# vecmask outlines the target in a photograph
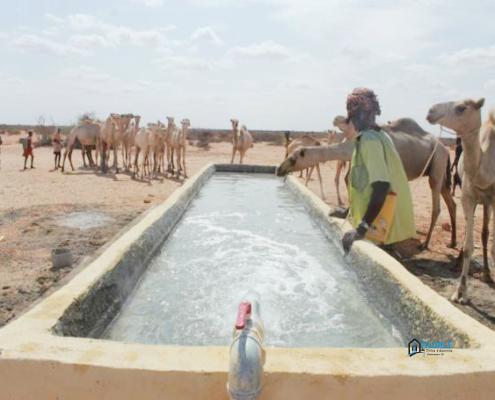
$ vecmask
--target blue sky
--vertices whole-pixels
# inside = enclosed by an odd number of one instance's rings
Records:
[[[164,120],[167,115],[190,118],[193,127],[227,128],[231,117],[237,117],[251,129],[288,129],[321,130],[328,129],[334,116],[344,112],[346,94],[356,86],[369,86],[377,92],[382,106],[382,121],[407,116],[417,119],[423,127],[429,128],[424,119],[429,106],[436,102],[471,97],[487,97],[487,107],[494,106],[495,82],[495,31],[493,23],[495,4],[492,0],[364,0],[110,0],[106,1],[84,0],[19,0],[3,2],[0,18],[0,49],[2,56],[0,67],[0,123],[35,123],[40,115],[59,124],[72,123],[84,112],[93,111],[102,119],[110,112],[132,112],[141,114],[145,121]]]

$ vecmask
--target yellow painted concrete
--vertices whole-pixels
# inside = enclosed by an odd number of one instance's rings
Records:
[[[227,378],[228,347],[191,347],[143,345],[84,338],[62,337],[53,334],[52,329],[68,307],[87,292],[104,274],[116,267],[118,261],[134,241],[152,224],[164,215],[177,202],[187,202],[199,187],[197,181],[212,174],[215,166],[206,167],[163,203],[147,213],[66,285],[35,306],[25,314],[0,330],[0,400],[45,399],[89,400],[162,399],[172,400],[227,399],[225,386]],[[355,243],[353,254],[376,263],[404,288],[404,293],[430,309],[433,315],[469,337],[470,348],[454,349],[453,353],[440,357],[407,356],[406,349],[268,348],[266,353],[265,375],[261,400],[376,399],[382,400],[411,399],[488,399],[495,399],[495,333],[464,314],[409,273],[404,267],[381,250],[366,242]],[[322,215],[327,215],[329,207],[294,179],[289,177],[289,184],[296,188],[307,203]],[[339,236],[349,226],[337,220],[328,220]]]

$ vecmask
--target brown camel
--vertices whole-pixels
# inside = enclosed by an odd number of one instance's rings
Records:
[[[456,206],[450,192],[450,163],[448,149],[442,143],[437,143],[437,139],[422,129],[413,119],[403,118],[383,126],[384,130],[388,132],[401,158],[408,180],[411,181],[425,175],[429,177],[429,182],[432,194],[432,211],[430,225],[426,239],[420,248],[424,249],[428,248],[432,233],[440,212],[440,194],[441,194],[449,210],[452,229],[450,247],[456,247]],[[290,172],[304,169],[319,162],[324,162],[333,160],[350,161],[352,156],[354,144],[351,140],[335,145],[315,147],[302,147],[294,152],[278,167],[277,174],[283,176]]]
[[[473,234],[475,209],[478,204],[483,204],[483,226],[482,230],[483,268],[481,279],[486,282],[493,283],[489,267],[487,249],[489,234],[489,223],[492,212],[495,208],[495,110],[490,111],[488,120],[482,125],[481,120],[481,109],[484,104],[484,98],[477,100],[470,99],[456,102],[439,103],[430,108],[427,119],[432,124],[439,124],[455,131],[462,141],[463,153],[461,157],[459,170],[462,178],[462,193],[461,200],[466,222],[466,233],[462,253],[462,272],[456,292],[452,296],[450,300],[464,304],[468,302],[467,287],[467,281],[473,249]],[[495,243],[491,250],[491,259],[495,262]]]
[[[294,139],[290,139],[290,134],[287,130],[285,133],[285,146],[286,150],[285,159],[287,159],[288,155],[295,151],[297,149],[304,146],[320,146],[321,142],[315,138],[311,136],[306,134],[299,138]],[[314,169],[316,168],[319,180],[320,190],[322,198],[325,199],[322,182],[321,172],[320,170],[319,163],[315,164],[305,169],[306,178],[305,181],[305,185],[307,186],[312,175]],[[301,170],[299,177],[302,178],[303,176],[303,170]]]

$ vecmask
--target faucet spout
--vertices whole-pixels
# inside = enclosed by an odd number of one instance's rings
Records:
[[[246,300],[240,303],[233,334],[233,339],[230,348],[230,360],[227,389],[231,400],[257,400],[261,392],[263,369],[265,355],[263,347],[264,329],[260,316],[259,307],[259,303],[255,296],[248,296]]]

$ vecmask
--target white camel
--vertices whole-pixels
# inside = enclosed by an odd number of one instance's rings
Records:
[[[134,140],[135,144],[134,165],[133,178],[138,177],[141,170],[141,178],[148,177],[150,180],[152,172],[150,166],[150,157],[151,151],[150,151],[153,146],[153,137],[152,130],[149,128],[142,127],[137,133]]]
[[[183,172],[184,177],[187,178],[186,161],[186,157],[187,135],[190,124],[190,120],[186,118],[181,121],[181,128],[173,130],[170,141],[172,148],[172,153],[174,153],[175,151],[176,157],[177,177],[179,177],[181,172]]]
[[[122,142],[123,134],[127,129],[133,116],[132,114],[121,114],[111,113],[101,127],[99,140],[101,157],[101,167],[103,172],[107,172],[110,149],[113,149],[113,167],[116,173],[118,172],[118,148]]]
[[[233,148],[232,152],[231,165],[234,161],[236,152],[239,152],[240,158],[240,164],[242,164],[244,157],[246,153],[253,145],[253,139],[250,133],[245,125],[242,125],[239,130],[239,121],[236,119],[231,119],[232,128],[233,134]]]
[[[462,193],[461,200],[465,218],[466,231],[462,254],[462,272],[457,289],[451,298],[452,301],[464,304],[468,302],[467,282],[473,249],[474,214],[478,204],[483,205],[482,245],[483,249],[483,271],[480,279],[486,282],[493,283],[489,267],[487,249],[489,234],[489,223],[491,214],[495,209],[495,110],[491,110],[488,119],[485,123],[481,123],[481,110],[485,100],[482,98],[478,100],[467,99],[463,101],[440,103],[430,108],[427,119],[431,124],[436,124],[447,127],[455,131],[462,141],[463,153],[461,157],[459,170],[462,178]],[[491,249],[491,258],[495,263],[495,241]],[[493,228],[495,232],[495,220]]]
[[[423,176],[428,176],[430,188],[432,193],[432,207],[431,220],[426,240],[420,247],[425,250],[429,244],[433,230],[440,212],[440,196],[441,194],[449,210],[452,231],[450,247],[456,247],[456,206],[450,191],[450,168],[449,151],[445,146],[438,142],[436,138],[421,128],[414,120],[407,118],[402,118],[382,127],[389,134],[400,156],[409,182]],[[278,167],[277,174],[283,176],[290,172],[304,169],[319,162],[324,162],[333,160],[350,161],[354,148],[354,142],[349,140],[336,145],[313,147],[302,147],[294,152]]]
[[[122,157],[125,170],[127,171],[131,168],[132,164],[132,149],[135,144],[135,138],[139,130],[140,121],[141,117],[138,115],[134,115],[134,120],[130,123],[128,127],[125,131],[122,138]]]
[[[68,155],[70,165],[73,171],[74,167],[72,161],[72,152],[78,139],[82,147],[83,161],[85,168],[86,164],[84,156],[86,152],[90,166],[96,165],[92,158],[91,151],[91,147],[97,147],[100,131],[100,125],[92,121],[86,120],[83,123],[73,128],[70,133],[67,139],[64,151],[63,162],[61,171],[65,172],[65,161]]]

